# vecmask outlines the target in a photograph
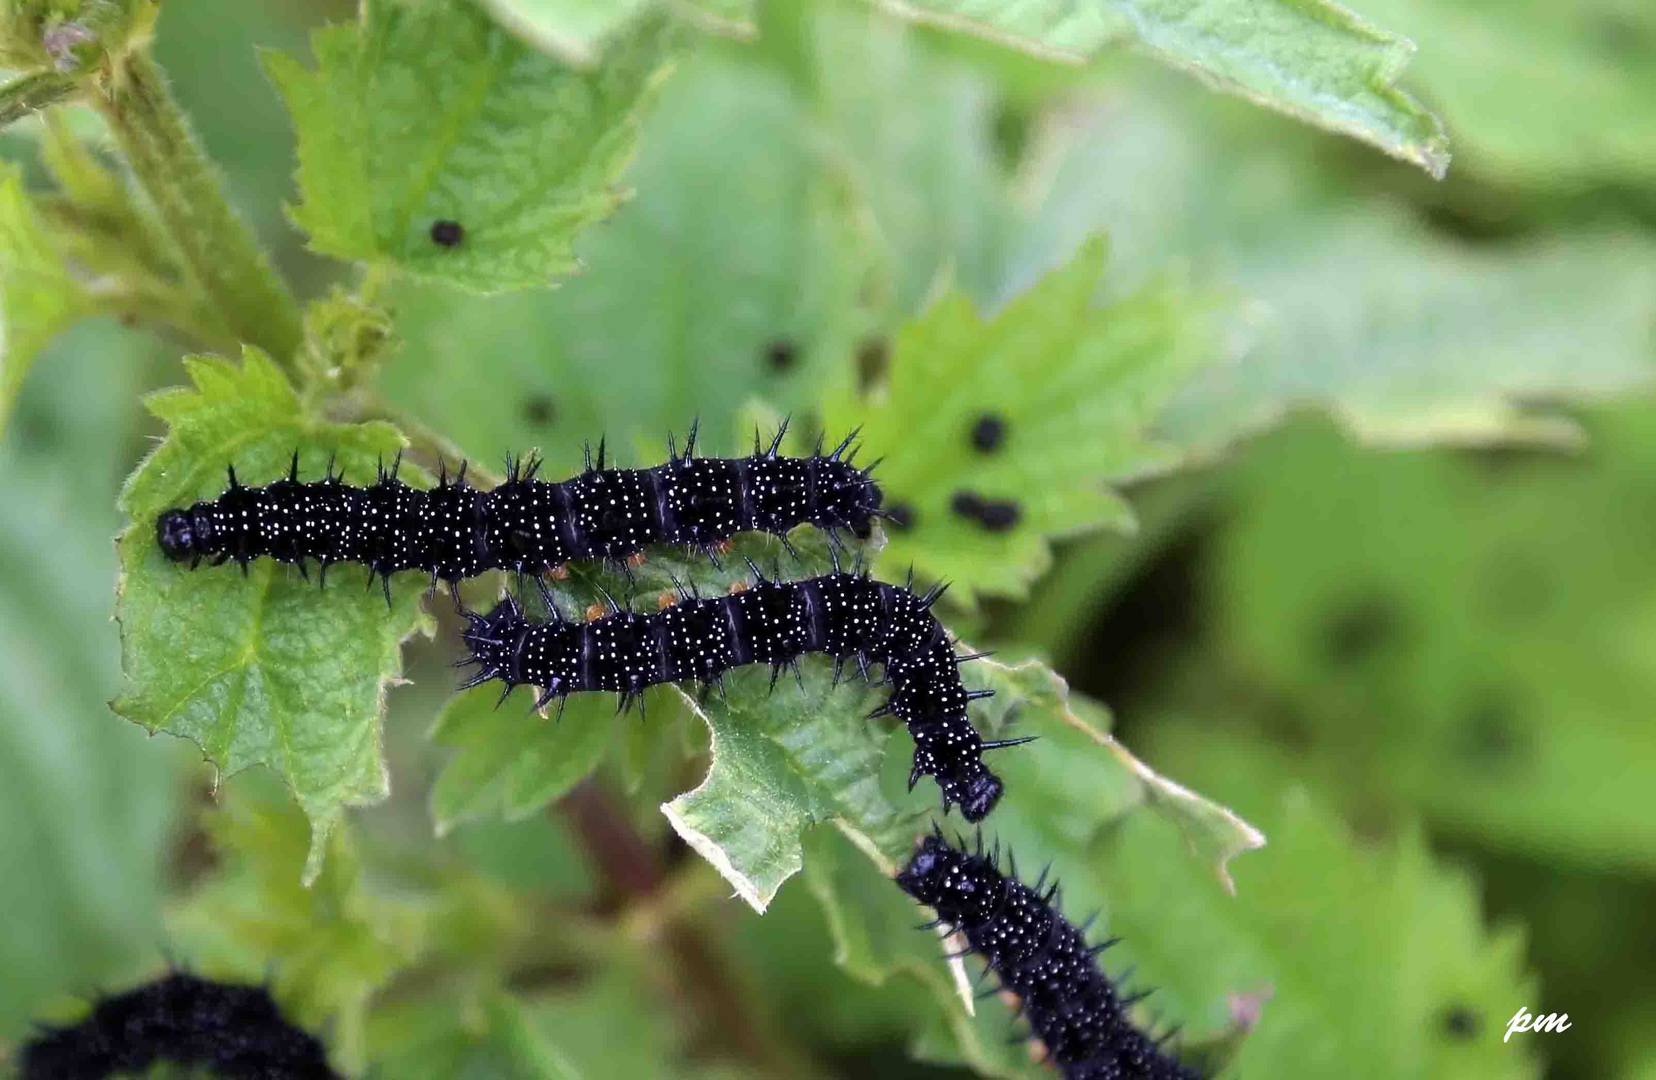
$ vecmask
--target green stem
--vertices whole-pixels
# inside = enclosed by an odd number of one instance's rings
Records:
[[[191,274],[241,341],[261,346],[283,365],[290,365],[302,338],[301,314],[292,296],[259,247],[253,233],[228,202],[219,173],[204,152],[154,60],[142,49],[127,55],[98,102],[125,157],[156,208]]]

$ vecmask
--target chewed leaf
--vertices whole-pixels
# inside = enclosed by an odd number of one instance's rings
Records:
[[[312,71],[286,55],[269,56],[269,70],[283,92],[298,130],[301,202],[293,214],[318,251],[341,258],[392,265],[419,276],[484,291],[540,285],[575,268],[572,240],[583,227],[609,215],[622,199],[615,180],[634,149],[638,117],[673,54],[673,27],[663,18],[641,19],[613,42],[601,67],[587,72],[561,65],[498,26],[472,4],[438,3],[368,3],[359,26],[324,28],[312,40],[318,66]]]
[[[712,763],[702,784],[661,807],[678,834],[714,866],[751,906],[763,913],[783,881],[802,869],[802,835],[810,825],[839,821],[865,850],[895,859],[906,849],[912,828],[881,787],[880,774],[886,740],[884,733],[864,718],[881,693],[865,689],[858,680],[832,687],[831,664],[815,656],[802,661],[803,690],[789,678],[771,690],[769,672],[749,667],[726,679],[726,693],[699,704],[686,693],[685,700],[712,732]]]
[[[866,397],[836,400],[828,409],[829,431],[860,425],[868,454],[885,459],[875,475],[885,489],[888,509],[902,510],[880,568],[888,577],[912,565],[929,577],[950,581],[957,597],[968,599],[980,592],[1015,596],[1050,563],[1050,538],[1091,528],[1131,526],[1130,509],[1106,484],[1158,466],[1164,457],[1146,430],[1206,355],[1205,307],[1171,288],[1157,288],[1115,303],[1100,303],[1106,247],[1096,240],[996,314],[986,319],[963,293],[951,292],[897,334],[887,384]]]
[[[263,763],[287,781],[311,819],[313,832],[307,880],[319,873],[327,835],[345,805],[378,802],[388,791],[380,734],[386,689],[401,673],[400,642],[427,624],[418,610],[419,583],[394,583],[391,611],[377,587],[364,592],[361,577],[336,570],[325,595],[294,568],[259,559],[244,576],[232,565],[191,570],[166,560],[155,540],[155,523],[160,512],[221,493],[230,463],[248,483],[265,483],[286,473],[296,449],[302,475],[319,475],[332,457],[349,478],[361,481],[403,444],[400,434],[387,424],[338,425],[305,416],[294,391],[267,357],[250,349],[241,365],[203,357],[185,362],[195,385],[154,394],[148,407],[170,426],[167,437],[128,480],[120,505],[133,522],[117,541],[121,567],[117,605],[127,689],[115,703],[116,711],[150,729],[190,738],[226,774]]]

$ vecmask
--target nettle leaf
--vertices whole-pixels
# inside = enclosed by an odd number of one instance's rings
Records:
[[[1656,748],[1646,736],[1644,703],[1656,692],[1656,670],[1640,645],[1656,629],[1656,580],[1642,540],[1656,524],[1656,513],[1639,495],[1656,463],[1656,427],[1647,401],[1585,414],[1593,453],[1574,460],[1536,458],[1492,473],[1488,462],[1425,454],[1365,454],[1326,430],[1291,429],[1259,444],[1233,476],[1233,508],[1215,542],[1209,581],[1223,631],[1202,667],[1225,680],[1214,692],[1262,755],[1291,755],[1297,771],[1339,804],[1366,815],[1420,813],[1438,834],[1585,870],[1648,874],[1656,865],[1656,830],[1641,779],[1656,771]],[[1212,735],[1212,717],[1191,706],[1192,718],[1151,732],[1158,745],[1176,745],[1175,761],[1201,760],[1186,751]],[[1264,711],[1292,701],[1297,721],[1291,747]],[[1270,704],[1246,705],[1261,692]],[[1286,563],[1293,575],[1267,572]]]
[[[1574,442],[1580,430],[1571,418],[1536,406],[1566,398],[1605,397],[1650,384],[1656,376],[1656,247],[1633,238],[1587,236],[1505,247],[1498,253],[1442,242],[1394,214],[1370,211],[1308,224],[1301,246],[1247,261],[1245,287],[1265,304],[1251,349],[1240,361],[1203,371],[1157,423],[1158,433],[1207,452],[1242,434],[1276,422],[1293,406],[1321,406],[1357,437],[1385,446],[1417,446],[1433,443]]]
[[[365,5],[359,26],[321,29],[312,40],[319,67],[312,71],[286,55],[269,56],[268,69],[286,98],[298,132],[301,203],[292,214],[316,250],[336,257],[391,265],[418,276],[483,291],[538,285],[576,269],[572,239],[585,226],[610,215],[623,198],[615,183],[636,142],[638,117],[673,54],[674,31],[664,18],[643,19],[614,41],[601,68],[587,72],[560,65],[501,29],[470,4],[385,0]],[[437,222],[456,222],[464,232],[450,245],[435,241],[432,229]]]
[[[454,697],[438,716],[431,738],[459,752],[445,765],[431,793],[432,816],[439,836],[460,823],[496,815],[515,821],[532,815],[573,788],[598,765],[607,752],[621,722],[611,700],[598,694],[573,697],[554,720],[524,715],[527,707],[522,700],[502,706],[497,688],[485,685]]]
[[[370,892],[363,883],[361,862],[345,829],[336,830],[329,839],[327,866],[309,885],[301,884],[299,870],[309,861],[312,844],[304,817],[279,799],[242,792],[202,819],[221,863],[209,880],[174,907],[166,920],[173,946],[191,967],[249,982],[270,982],[276,995],[298,1020],[312,1030],[328,1030],[331,1055],[358,1070],[365,1057],[365,1028],[371,998],[420,955],[426,946],[428,914],[422,906]]]
[[[608,42],[632,21],[654,5],[653,0],[475,0],[503,26],[536,48],[572,65],[587,67],[597,62]]]
[[[1361,0],[1362,12],[1408,30],[1430,46],[1410,72],[1412,81],[1444,115],[1456,136],[1457,172],[1467,167],[1504,187],[1520,182],[1550,194],[1569,184],[1648,185],[1656,176],[1656,127],[1648,122],[1649,101],[1656,88],[1656,56],[1633,43],[1648,42],[1656,31],[1656,12],[1648,5],[1617,0],[1590,0],[1564,5],[1534,1],[1500,6],[1497,19],[1484,17],[1488,10],[1432,0]]]
[[[386,396],[438,427],[470,452],[492,461],[508,450],[540,446],[556,476],[579,464],[581,443],[607,435],[611,451],[639,450],[629,463],[659,462],[667,431],[682,432],[698,416],[708,453],[737,451],[746,434],[734,422],[738,405],[759,396],[785,410],[810,408],[823,384],[841,376],[855,343],[856,280],[849,267],[846,234],[816,160],[800,144],[800,113],[779,73],[706,51],[688,60],[648,122],[638,159],[627,175],[637,193],[606,226],[581,237],[584,272],[558,288],[481,299],[427,288],[408,289],[398,305],[406,348],[384,374]],[[488,380],[451,361],[457,349],[488,368]]]
[[[1049,58],[1080,62],[1095,56],[1112,43],[1129,39],[1162,62],[1195,75],[1209,85],[1318,126],[1359,139],[1441,178],[1449,164],[1447,141],[1440,120],[1395,85],[1416,48],[1408,39],[1380,29],[1330,0],[1214,0],[1197,6],[1186,0],[1091,0],[1008,4],[992,0],[868,0],[874,5],[896,15],[971,33]]]
[[[1005,772],[1009,788],[1015,781],[1040,791],[1050,804],[1043,813],[1045,827],[1059,837],[1061,846],[1083,847],[1097,833],[1100,822],[1115,819],[1142,807],[1176,825],[1199,865],[1206,866],[1228,893],[1236,891],[1228,868],[1233,857],[1265,845],[1265,835],[1231,810],[1152,770],[1109,734],[1109,712],[1096,702],[1070,692],[1067,682],[1043,663],[1029,659],[1010,666],[987,659],[982,662],[983,684],[997,690],[997,696],[984,703],[994,729],[1039,735],[1037,742],[1018,748],[1028,753],[1003,755],[996,763]]]
[[[332,457],[352,482],[369,482],[377,463],[402,449],[400,433],[387,424],[338,425],[306,416],[291,386],[267,357],[250,348],[240,365],[205,357],[185,361],[195,387],[166,390],[149,398],[149,410],[169,425],[167,437],[128,480],[119,505],[134,523],[117,540],[121,566],[117,605],[128,690],[113,704],[117,711],[147,728],[189,738],[227,774],[262,763],[286,780],[312,821],[313,835],[306,880],[320,872],[326,837],[346,805],[377,802],[388,793],[380,733],[386,688],[401,675],[400,642],[429,625],[419,613],[419,582],[394,582],[391,611],[377,587],[366,591],[337,567],[327,596],[292,567],[261,559],[244,576],[231,566],[190,570],[166,560],[155,541],[153,524],[161,511],[222,493],[228,463],[246,483],[266,483],[287,472],[292,454],[299,449],[301,477],[317,478]]]
[[[45,345],[62,330],[92,309],[91,297],[73,277],[47,229],[42,211],[25,192],[20,169],[0,162],[0,430],[8,416],[30,367]]]
[[[1257,1023],[1238,1046],[1232,1071],[1240,1075],[1332,1075],[1384,1078],[1407,1075],[1475,1078],[1536,1076],[1535,1045],[1505,1044],[1496,1036],[1517,1002],[1535,999],[1535,979],[1525,970],[1520,929],[1485,930],[1476,889],[1468,877],[1435,860],[1418,831],[1381,844],[1360,844],[1337,818],[1293,788],[1291,772],[1262,778],[1254,793],[1290,790],[1262,815],[1273,841],[1268,849],[1238,865],[1238,896],[1226,897],[1194,877],[1190,862],[1166,858],[1166,838],[1152,819],[1135,818],[1098,848],[1088,862],[1059,865],[1067,907],[1082,913],[1102,904],[1104,931],[1125,939],[1110,955],[1112,970],[1136,964],[1140,977],[1155,986],[1160,1015],[1182,1020],[1193,1037],[1257,1014]],[[1451,1014],[1469,1013],[1477,1037],[1457,1036]]]
[[[901,752],[865,717],[878,703],[880,692],[864,687],[854,676],[851,683],[832,686],[832,663],[817,656],[802,663],[803,688],[790,680],[770,688],[770,671],[752,667],[726,679],[728,699],[711,698],[700,704],[686,693],[685,702],[706,723],[712,735],[712,763],[702,784],[661,807],[676,832],[720,872],[746,902],[762,914],[783,882],[803,867],[802,835],[811,824],[835,822],[873,855],[893,861],[906,851],[914,827],[885,792],[880,780],[885,754]]]
[[[1049,539],[1101,526],[1132,527],[1131,511],[1106,484],[1155,468],[1170,456],[1149,439],[1147,429],[1206,354],[1202,309],[1174,288],[1156,288],[1108,305],[1098,300],[1105,259],[1104,244],[1096,240],[990,319],[981,316],[966,295],[952,291],[897,333],[886,383],[860,399],[842,397],[827,408],[829,431],[861,424],[863,446],[884,461],[877,472],[889,507],[898,503],[911,511],[911,528],[893,531],[879,567],[887,576],[913,566],[927,577],[948,580],[968,602],[979,593],[1017,595],[1051,563]],[[996,531],[954,508],[962,495],[1008,503],[1017,519]],[[1004,427],[1000,445],[989,453],[974,448],[973,429],[987,417]]]
[[[1021,278],[1080,223],[1106,232],[1116,257],[1116,281],[1127,288],[1180,266],[1204,287],[1236,296],[1227,359],[1197,372],[1156,424],[1154,434],[1205,458],[1296,408],[1322,408],[1365,440],[1384,445],[1567,440],[1577,433],[1568,417],[1544,406],[1559,399],[1603,397],[1649,384],[1652,373],[1652,247],[1635,235],[1593,234],[1511,242],[1496,252],[1449,240],[1378,199],[1357,207],[1317,169],[1306,144],[1285,143],[1280,126],[1226,102],[1139,72],[1076,125],[1051,162],[1050,208],[1032,230]]]

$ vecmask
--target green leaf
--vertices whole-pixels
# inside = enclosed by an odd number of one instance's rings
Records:
[[[424,1075],[471,1078],[510,1077],[516,1080],[573,1080],[583,1075],[566,1056],[534,1027],[529,1008],[518,996],[498,993],[470,1005],[464,1017],[454,1003],[435,999],[396,1004],[376,1011],[370,1027],[374,1066],[385,1075]]]
[[[1053,176],[1044,209],[1029,230],[1014,278],[1030,277],[1078,227],[1102,229],[1110,238],[1121,288],[1185,267],[1201,286],[1237,296],[1225,362],[1208,366],[1174,400],[1154,432],[1204,458],[1298,407],[1323,408],[1365,439],[1388,445],[1565,439],[1575,431],[1567,418],[1540,406],[1555,399],[1600,397],[1649,384],[1652,372],[1652,247],[1640,237],[1587,230],[1551,239],[1515,240],[1494,250],[1444,238],[1389,203],[1374,199],[1352,205],[1350,193],[1332,183],[1306,144],[1285,143],[1280,124],[1142,73],[1081,121],[1043,168]]]
[[[319,476],[332,456],[352,481],[365,482],[377,461],[401,449],[401,436],[389,424],[337,425],[304,415],[294,392],[267,357],[250,349],[240,366],[207,357],[185,361],[195,388],[167,390],[148,399],[150,411],[169,425],[168,436],[129,479],[120,503],[133,522],[117,541],[121,564],[117,609],[128,688],[114,707],[146,728],[191,738],[218,767],[231,774],[256,763],[268,765],[289,784],[313,823],[313,839],[305,876],[312,881],[320,869],[326,838],[345,805],[378,802],[388,792],[380,730],[386,687],[400,675],[400,642],[426,625],[418,609],[419,583],[397,582],[391,611],[377,588],[366,593],[336,568],[333,589],[325,596],[290,567],[259,559],[244,577],[231,566],[190,570],[167,561],[154,540],[154,522],[161,511],[222,493],[225,465],[233,463],[245,483],[266,483],[286,473],[290,456],[299,449],[302,476]]]
[[[12,569],[0,577],[0,822],[0,971],[0,1044],[27,1031],[27,1020],[48,1015],[48,1004],[94,987],[119,985],[154,955],[161,940],[162,852],[172,831],[182,760],[172,747],[109,715],[106,703],[119,686],[116,631],[108,620],[115,555],[107,539],[119,525],[113,502],[136,429],[131,403],[152,356],[148,343],[109,324],[88,323],[75,328],[55,347],[53,361],[31,380],[0,452],[0,563]]]
[[[683,1030],[683,1014],[662,998],[658,974],[637,951],[610,950],[602,967],[552,989],[526,989],[477,995],[475,1000],[454,1001],[443,998],[394,1003],[376,1011],[371,1032],[377,1050],[373,1062],[386,1076],[440,1076],[482,1080],[499,1077],[527,1080],[599,1080],[606,1077],[673,1076],[692,1080],[744,1074],[699,1060]]]
[[[652,0],[476,0],[503,26],[536,48],[572,65],[588,67],[597,62],[609,40],[652,5]]]
[[[19,169],[0,163],[0,430],[2,430],[28,371],[44,346],[68,325],[91,310],[91,299],[72,275],[47,230],[42,211],[26,194]]]
[[[312,72],[290,57],[270,55],[268,68],[287,100],[299,137],[301,203],[292,214],[317,251],[336,257],[389,265],[424,278],[484,291],[544,284],[576,268],[571,242],[583,227],[609,215],[622,199],[615,180],[635,146],[638,116],[673,54],[674,33],[664,19],[642,20],[614,43],[601,67],[588,73],[564,67],[517,40],[469,4],[385,1],[366,5],[360,26],[323,29],[312,40],[319,67]],[[438,221],[457,221],[465,231],[459,243],[448,247],[433,241],[430,228]]]
[[[1644,45],[1656,31],[1656,12],[1648,5],[1617,0],[1591,0],[1563,6],[1538,0],[1494,7],[1430,0],[1362,0],[1362,12],[1408,30],[1428,46],[1411,70],[1411,80],[1443,115],[1456,137],[1458,173],[1466,168],[1499,185],[1525,184],[1540,193],[1555,193],[1563,186],[1602,183],[1648,186],[1656,177],[1656,127],[1650,123],[1650,103],[1656,90],[1656,60]]]
[[[462,822],[498,814],[512,821],[532,815],[579,783],[604,758],[620,721],[610,700],[597,694],[571,698],[556,720],[526,716],[521,701],[514,706],[498,707],[499,690],[487,685],[453,697],[438,717],[432,736],[437,743],[459,750],[444,767],[431,793],[432,814],[439,836]]]
[[[1656,585],[1642,541],[1656,518],[1639,494],[1656,463],[1656,433],[1646,401],[1587,415],[1594,452],[1584,459],[1517,462],[1509,469],[1424,454],[1365,455],[1325,431],[1289,430],[1261,445],[1236,476],[1230,525],[1217,540],[1210,575],[1222,635],[1204,658],[1204,671],[1222,673],[1218,683],[1181,709],[1194,719],[1155,734],[1173,762],[1200,761],[1187,751],[1228,719],[1266,756],[1286,757],[1329,798],[1367,815],[1423,814],[1437,833],[1537,860],[1600,872],[1649,874],[1656,866],[1656,832],[1641,779],[1656,771],[1656,750],[1645,736],[1645,701],[1656,692],[1656,669],[1640,645],[1656,627]],[[1291,745],[1274,719],[1285,701],[1296,718]],[[1269,570],[1293,565],[1292,576]]]
[[[1448,166],[1447,142],[1440,121],[1395,84],[1415,51],[1409,40],[1382,30],[1329,0],[1220,0],[1196,6],[1187,0],[1084,0],[1080,3],[1003,4],[990,0],[870,0],[874,4],[898,15],[965,31],[1046,56],[1073,61],[1089,59],[1113,42],[1127,37],[1162,62],[1195,75],[1209,85],[1321,127],[1360,139],[1441,178]]]
[[[723,876],[749,905],[762,914],[783,882],[803,867],[801,837],[809,825],[833,821],[849,832],[873,856],[890,860],[906,850],[909,827],[879,783],[887,740],[864,719],[877,696],[859,685],[832,686],[832,664],[815,656],[802,664],[803,687],[780,683],[771,691],[769,671],[748,667],[726,678],[728,700],[710,699],[700,706],[686,693],[685,700],[712,732],[712,762],[703,783],[661,807],[676,832]]]
[[[1132,964],[1157,990],[1159,1015],[1181,1020],[1193,1036],[1231,1024],[1242,1014],[1260,1009],[1258,1023],[1242,1042],[1231,1070],[1242,1075],[1337,1075],[1378,1079],[1409,1075],[1455,1078],[1534,1077],[1536,1045],[1503,1044],[1497,1034],[1518,1003],[1536,999],[1535,982],[1524,970],[1522,934],[1514,929],[1485,931],[1475,888],[1467,876],[1436,862],[1415,831],[1378,846],[1360,846],[1340,821],[1292,789],[1263,810],[1272,845],[1238,866],[1238,896],[1226,897],[1194,877],[1190,862],[1166,858],[1166,838],[1153,819],[1135,817],[1083,862],[1058,861],[1067,908],[1080,913],[1105,905],[1104,932],[1125,938],[1107,965],[1116,972]],[[1457,1038],[1445,1018],[1461,1008],[1473,1015],[1478,1037]]]
[[[538,446],[546,452],[552,476],[577,467],[583,442],[605,436],[624,462],[659,462],[667,431],[681,433],[698,416],[709,453],[737,451],[748,434],[735,423],[738,407],[757,396],[785,411],[810,408],[822,383],[842,376],[854,342],[856,282],[850,273],[844,234],[817,165],[801,145],[798,111],[777,73],[702,53],[687,63],[649,121],[640,154],[628,177],[638,192],[611,222],[581,239],[585,272],[557,289],[486,298],[444,295],[433,289],[407,290],[398,304],[406,348],[385,372],[384,389],[391,401],[421,416],[479,459],[494,460],[507,449]],[[474,357],[489,379],[450,361],[457,348]]]
[[[996,763],[1010,786],[1015,783],[1043,793],[1050,803],[1044,814],[1045,826],[1071,844],[1085,844],[1103,823],[1142,807],[1176,825],[1196,863],[1207,868],[1227,891],[1234,892],[1229,865],[1234,856],[1265,846],[1265,835],[1230,810],[1149,768],[1109,734],[1109,715],[1102,706],[1081,695],[1072,694],[1063,678],[1038,661],[1027,660],[1011,666],[985,659],[983,684],[998,691],[985,710],[991,717],[992,730],[1014,730],[1040,736],[1037,742],[1018,749],[1025,753],[1002,756]]]
[[[420,955],[425,946],[427,915],[421,908],[369,892],[363,883],[361,863],[344,828],[334,831],[327,842],[327,865],[310,884],[301,884],[299,870],[309,862],[310,832],[302,815],[280,800],[241,794],[203,819],[222,865],[210,880],[177,905],[167,920],[175,946],[193,967],[250,982],[272,981],[275,994],[301,1023],[313,1030],[328,1030],[331,1055],[359,1069],[365,1054],[365,1025],[372,996]]]
[[[1434,239],[1398,216],[1373,211],[1323,221],[1304,233],[1301,247],[1249,261],[1245,287],[1269,306],[1251,350],[1240,362],[1204,371],[1158,422],[1158,432],[1185,445],[1211,450],[1230,438],[1277,421],[1291,407],[1312,403],[1326,409],[1350,431],[1366,441],[1393,446],[1513,441],[1572,442],[1580,435],[1575,422],[1554,412],[1535,413],[1531,403],[1608,396],[1651,384],[1656,368],[1656,248],[1640,239],[1588,234],[1486,251]]]
[[[897,334],[886,385],[860,399],[840,398],[827,409],[829,431],[862,424],[862,444],[883,461],[877,474],[888,501],[912,508],[913,527],[893,533],[878,569],[887,577],[912,565],[927,577],[949,581],[968,602],[979,593],[1017,595],[1050,564],[1049,539],[1103,526],[1130,527],[1133,519],[1125,501],[1105,485],[1157,466],[1168,455],[1148,439],[1146,429],[1194,369],[1207,344],[1198,330],[1204,313],[1177,290],[1161,287],[1109,305],[1099,300],[1105,257],[1104,244],[1096,241],[988,320],[959,292],[951,292]],[[952,509],[961,492],[1017,504],[1015,526],[998,533]],[[1004,443],[990,454],[974,449],[971,435],[978,419],[991,415],[1005,424]]]

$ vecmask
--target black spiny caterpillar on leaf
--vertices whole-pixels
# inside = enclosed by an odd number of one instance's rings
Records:
[[[99,1001],[83,1021],[67,1028],[45,1028],[21,1049],[19,1062],[21,1080],[100,1080],[105,1077],[140,1074],[160,1063],[206,1069],[211,1075],[244,1080],[337,1080],[320,1040],[287,1022],[264,987],[221,983],[177,972]]]
[[[464,662],[481,668],[464,686],[469,687],[497,678],[505,683],[502,699],[518,684],[541,687],[537,707],[574,692],[605,691],[620,693],[623,706],[651,685],[686,679],[717,685],[724,671],[751,663],[770,663],[774,677],[804,654],[820,652],[836,658],[836,677],[850,659],[866,677],[871,664],[883,664],[892,697],[875,715],[894,714],[904,720],[916,744],[910,787],[924,774],[936,777],[946,806],[958,802],[966,818],[977,822],[991,811],[1004,786],[982,763],[982,751],[1028,740],[984,741],[967,718],[968,703],[993,691],[967,691],[962,684],[957,666],[974,657],[957,655],[948,634],[929,609],[942,589],[920,596],[906,588],[872,580],[864,574],[837,572],[797,582],[758,581],[735,595],[702,598],[680,589],[680,603],[649,615],[619,609],[588,623],[566,621],[547,596],[552,622],[531,623],[510,597],[485,616],[469,615],[464,638],[472,653]]]
[[[868,537],[882,497],[867,470],[854,466],[853,433],[830,452],[795,458],[779,454],[785,422],[768,448],[742,458],[695,458],[695,426],[681,456],[669,439],[669,461],[649,469],[606,469],[603,443],[582,474],[562,483],[535,480],[539,459],[511,467],[507,481],[487,492],[466,483],[464,465],[452,482],[445,473],[436,489],[418,490],[400,482],[395,465],[365,489],[348,485],[329,468],[322,482],[300,482],[297,452],[288,477],[259,488],[241,485],[231,467],[228,490],[218,499],[164,512],[157,521],[158,543],[174,561],[248,562],[264,556],[301,566],[317,560],[323,576],[333,563],[360,563],[382,578],[389,603],[389,576],[413,568],[452,584],[493,569],[537,574],[576,559],[624,560],[652,543],[688,545],[707,551],[741,531],[758,530],[782,536],[801,523]]]
[[[1098,964],[1097,956],[1115,942],[1088,945],[1084,929],[1068,922],[1056,907],[1057,883],[1043,890],[1045,873],[1033,888],[1000,869],[997,856],[963,850],[950,845],[939,830],[924,839],[896,881],[907,894],[937,911],[938,923],[961,935],[1000,980],[1000,988],[1018,997],[1019,1009],[1061,1073],[1070,1080],[1196,1080],[1201,1075],[1162,1050],[1161,1043],[1131,1024],[1126,1009],[1143,994],[1123,998]]]

